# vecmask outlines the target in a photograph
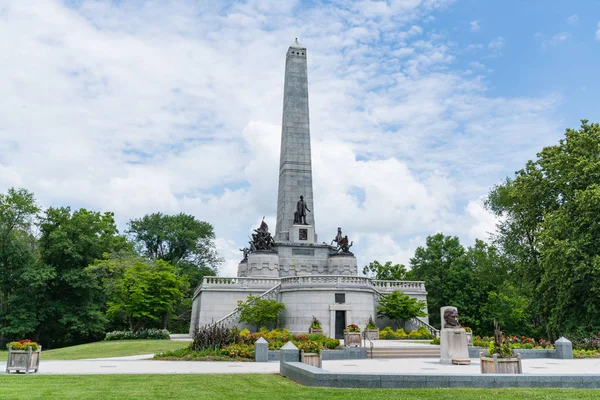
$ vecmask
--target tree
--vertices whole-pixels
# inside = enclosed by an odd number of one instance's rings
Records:
[[[48,208],[40,222],[41,236],[39,240],[40,261],[49,269],[48,275],[52,276],[40,293],[36,309],[40,316],[35,336],[40,336],[46,342],[55,345],[63,345],[85,341],[96,338],[103,334],[107,320],[105,316],[106,298],[101,284],[87,268],[91,264],[97,259],[102,259],[104,254],[128,250],[132,251],[132,247],[125,237],[119,235],[112,212],[100,213],[81,209],[73,212],[69,207]]]
[[[545,147],[537,156],[537,160],[527,162],[525,168],[516,172],[515,177],[492,189],[485,205],[501,219],[495,240],[514,265],[512,281],[517,292],[527,298],[535,326],[546,330],[551,338],[563,334],[585,332],[589,334],[600,329],[600,315],[596,305],[600,300],[598,258],[600,254],[597,244],[600,240],[598,209],[600,173],[600,125],[583,121],[579,130],[567,129],[565,136],[557,145]]]
[[[128,233],[134,242],[140,254],[152,260],[164,260],[177,268],[177,273],[189,280],[189,290],[186,297],[176,307],[176,313],[171,315],[166,323],[171,331],[187,331],[190,322],[192,303],[191,299],[195,289],[202,281],[204,276],[215,276],[219,266],[223,261],[216,250],[214,242],[215,237],[212,225],[207,222],[197,220],[194,216],[181,213],[176,215],[164,215],[160,213],[152,213],[138,219],[130,220]]]
[[[160,213],[154,213],[139,219],[130,220],[128,233],[137,245],[141,253],[152,259],[161,259],[175,265],[184,264],[187,268],[193,267],[201,271],[208,272],[207,268],[211,269],[216,273],[219,265],[223,260],[217,253],[214,243],[215,236],[212,225],[207,222],[197,220],[194,216],[181,213],[171,216]],[[192,285],[200,283],[192,281]]]
[[[19,324],[24,321],[16,321],[15,317],[20,313],[13,308],[19,304],[14,301],[14,294],[23,289],[27,290],[29,284],[22,281],[23,277],[35,262],[35,240],[32,233],[32,228],[39,209],[32,193],[24,189],[9,188],[6,194],[0,194],[0,283],[1,287],[0,302],[0,342],[4,340],[4,335],[15,335],[23,332],[23,328],[30,329],[29,324]]]
[[[389,261],[382,265],[376,260],[367,265],[362,270],[363,274],[377,280],[405,280],[407,271],[406,272],[406,267],[402,264],[393,264]]]
[[[163,319],[163,329],[167,321],[163,318],[173,313],[176,304],[180,302],[188,288],[189,284],[185,278],[178,275],[175,268],[163,260],[147,261],[134,256],[125,254],[113,256],[108,259],[97,261],[89,270],[101,277],[107,292],[108,300],[107,317],[112,318],[120,318],[126,322],[130,330],[135,332]]]
[[[426,304],[424,301],[413,298],[399,291],[393,291],[392,293],[384,295],[380,298],[378,307],[377,308],[377,316],[380,318],[388,318],[399,328],[403,327],[405,322],[406,321],[416,317],[423,317],[428,315],[425,312]]]
[[[275,300],[262,298],[259,296],[248,295],[246,302],[239,300],[237,310],[240,310],[240,322],[251,324],[256,324],[256,330],[270,322],[277,326],[280,312],[285,309],[285,305],[282,303]]]
[[[457,291],[464,289],[465,285],[472,285],[469,281],[460,281],[466,278],[470,280],[468,272],[462,273],[461,269],[464,265],[451,267],[466,253],[457,236],[444,236],[441,232],[432,236],[427,237],[425,247],[418,247],[415,252],[415,256],[410,261],[411,270],[407,274],[407,279],[425,281],[428,294],[428,306],[431,324],[439,327],[440,315],[440,310],[442,306],[452,305],[453,298]],[[463,275],[459,279],[456,275]]]

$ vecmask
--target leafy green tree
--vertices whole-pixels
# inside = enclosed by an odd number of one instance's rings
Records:
[[[415,256],[410,261],[411,269],[407,275],[407,279],[425,281],[428,294],[428,307],[431,325],[439,326],[440,316],[440,310],[442,306],[452,305],[457,289],[462,289],[467,285],[472,285],[469,281],[463,281],[465,274],[471,279],[468,273],[462,274],[461,268],[453,267],[453,263],[455,263],[464,256],[465,250],[457,237],[445,236],[441,233],[427,237],[425,247],[418,247],[415,252]],[[459,288],[455,287],[460,282]]]
[[[90,267],[90,271],[101,277],[106,288],[108,299],[108,305],[107,314],[109,318],[125,320],[130,330],[136,332],[162,320],[163,328],[166,323],[165,317],[173,313],[177,304],[182,300],[188,288],[189,284],[185,278],[178,275],[175,268],[164,260],[148,261],[127,254],[114,256],[104,260],[98,260],[94,265]]]
[[[164,215],[160,213],[153,213],[140,218],[129,221],[129,228],[128,232],[138,247],[140,252],[151,259],[161,259],[184,269],[188,275],[193,288],[197,286],[205,274],[215,274],[223,260],[217,253],[214,242],[215,237],[212,225],[207,222],[197,220],[194,216],[181,213],[176,215]]]
[[[423,317],[428,315],[425,312],[426,304],[424,301],[413,298],[399,291],[393,291],[392,293],[381,296],[377,309],[377,316],[380,318],[388,318],[395,324],[397,328],[403,328],[406,321],[416,317]]]
[[[25,330],[31,329],[31,321],[36,322],[34,317],[30,322],[17,320],[23,309],[15,300],[15,295],[24,290],[28,290],[29,284],[21,279],[28,274],[35,262],[35,241],[32,232],[36,216],[39,210],[32,193],[24,189],[9,188],[6,194],[0,194],[0,283],[1,287],[0,300],[0,342],[2,342],[5,335],[19,335]]]
[[[405,280],[407,271],[406,272],[406,267],[402,264],[394,264],[390,261],[388,261],[383,265],[376,260],[364,267],[362,271],[364,275],[372,278],[378,280]]]
[[[41,261],[48,269],[47,274],[50,278],[44,287],[44,291],[39,293],[39,301],[36,308],[41,315],[37,332],[45,342],[57,345],[81,342],[100,337],[104,332],[106,322],[105,311],[106,298],[101,284],[87,268],[91,264],[97,259],[101,259],[105,253],[119,252],[127,249],[132,250],[132,246],[124,237],[119,235],[112,212],[100,213],[81,209],[73,212],[69,207],[48,208],[40,223],[41,236],[38,243]]]
[[[138,219],[130,220],[128,233],[135,243],[139,253],[152,260],[163,260],[176,267],[179,274],[185,277],[190,283],[187,296],[175,306],[177,311],[169,316],[167,324],[171,331],[187,332],[191,318],[192,298],[195,289],[202,281],[204,276],[215,276],[223,260],[216,250],[214,242],[215,237],[212,225],[207,222],[197,220],[194,216],[181,213],[176,215],[165,215],[161,213],[152,213]]]
[[[489,209],[502,219],[495,239],[506,255],[513,262],[512,282],[518,293],[529,299],[529,307],[535,327],[545,329],[551,337],[582,331],[589,333],[600,329],[600,318],[596,305],[600,299],[598,288],[600,273],[597,267],[599,233],[598,228],[598,183],[600,179],[600,126],[583,120],[580,130],[567,129],[564,139],[557,145],[545,147],[537,156],[536,161],[529,161],[524,168],[491,191],[486,202]]]
[[[246,301],[238,300],[238,309],[240,312],[240,322],[256,325],[256,330],[269,323],[273,323],[276,327],[279,319],[279,313],[285,309],[285,305],[282,303],[275,300],[261,298],[258,296],[248,295],[247,300]]]

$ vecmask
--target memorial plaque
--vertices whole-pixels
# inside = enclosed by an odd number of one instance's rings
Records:
[[[314,256],[314,249],[307,249],[297,248],[293,248],[292,251],[292,255],[299,255],[310,256]]]
[[[299,229],[299,240],[307,240],[308,238],[308,230],[303,228],[304,229]]]

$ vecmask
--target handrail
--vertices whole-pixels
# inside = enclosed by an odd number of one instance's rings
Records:
[[[213,323],[208,325],[210,326],[222,324],[228,324],[232,320],[238,317],[241,311],[237,308],[231,312],[224,317]],[[271,298],[279,294],[280,284],[277,285],[260,295],[256,300],[266,298]]]
[[[373,356],[373,348],[374,346],[372,341],[370,337],[367,336],[367,333],[365,329],[362,333],[363,333],[363,347],[366,347],[366,340],[369,340],[370,344],[370,357],[372,360]]]
[[[436,338],[440,337],[440,331],[434,327],[422,320],[417,317],[411,319],[416,325],[426,327],[432,335]]]

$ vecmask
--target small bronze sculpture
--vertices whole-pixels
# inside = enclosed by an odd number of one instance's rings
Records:
[[[447,308],[444,312],[444,328],[460,328],[460,325],[458,319],[458,313],[456,309],[457,308]]]
[[[306,220],[306,212],[312,212],[310,211],[312,210],[308,209],[307,204],[304,200],[302,195],[301,194],[300,199],[297,203],[297,209],[295,213],[294,214],[294,224],[298,224],[307,225]]]
[[[349,250],[350,248],[353,244],[353,242],[349,242],[348,236],[346,235],[347,236],[342,235],[342,231],[341,227],[338,227],[338,231],[336,236],[331,243],[333,245],[334,241],[337,245],[336,252],[336,254],[344,253],[345,254],[352,254]]]
[[[238,249],[243,252],[243,257],[242,261],[246,261],[248,259],[248,255],[250,251],[251,250],[247,247],[245,247],[245,248]]]

